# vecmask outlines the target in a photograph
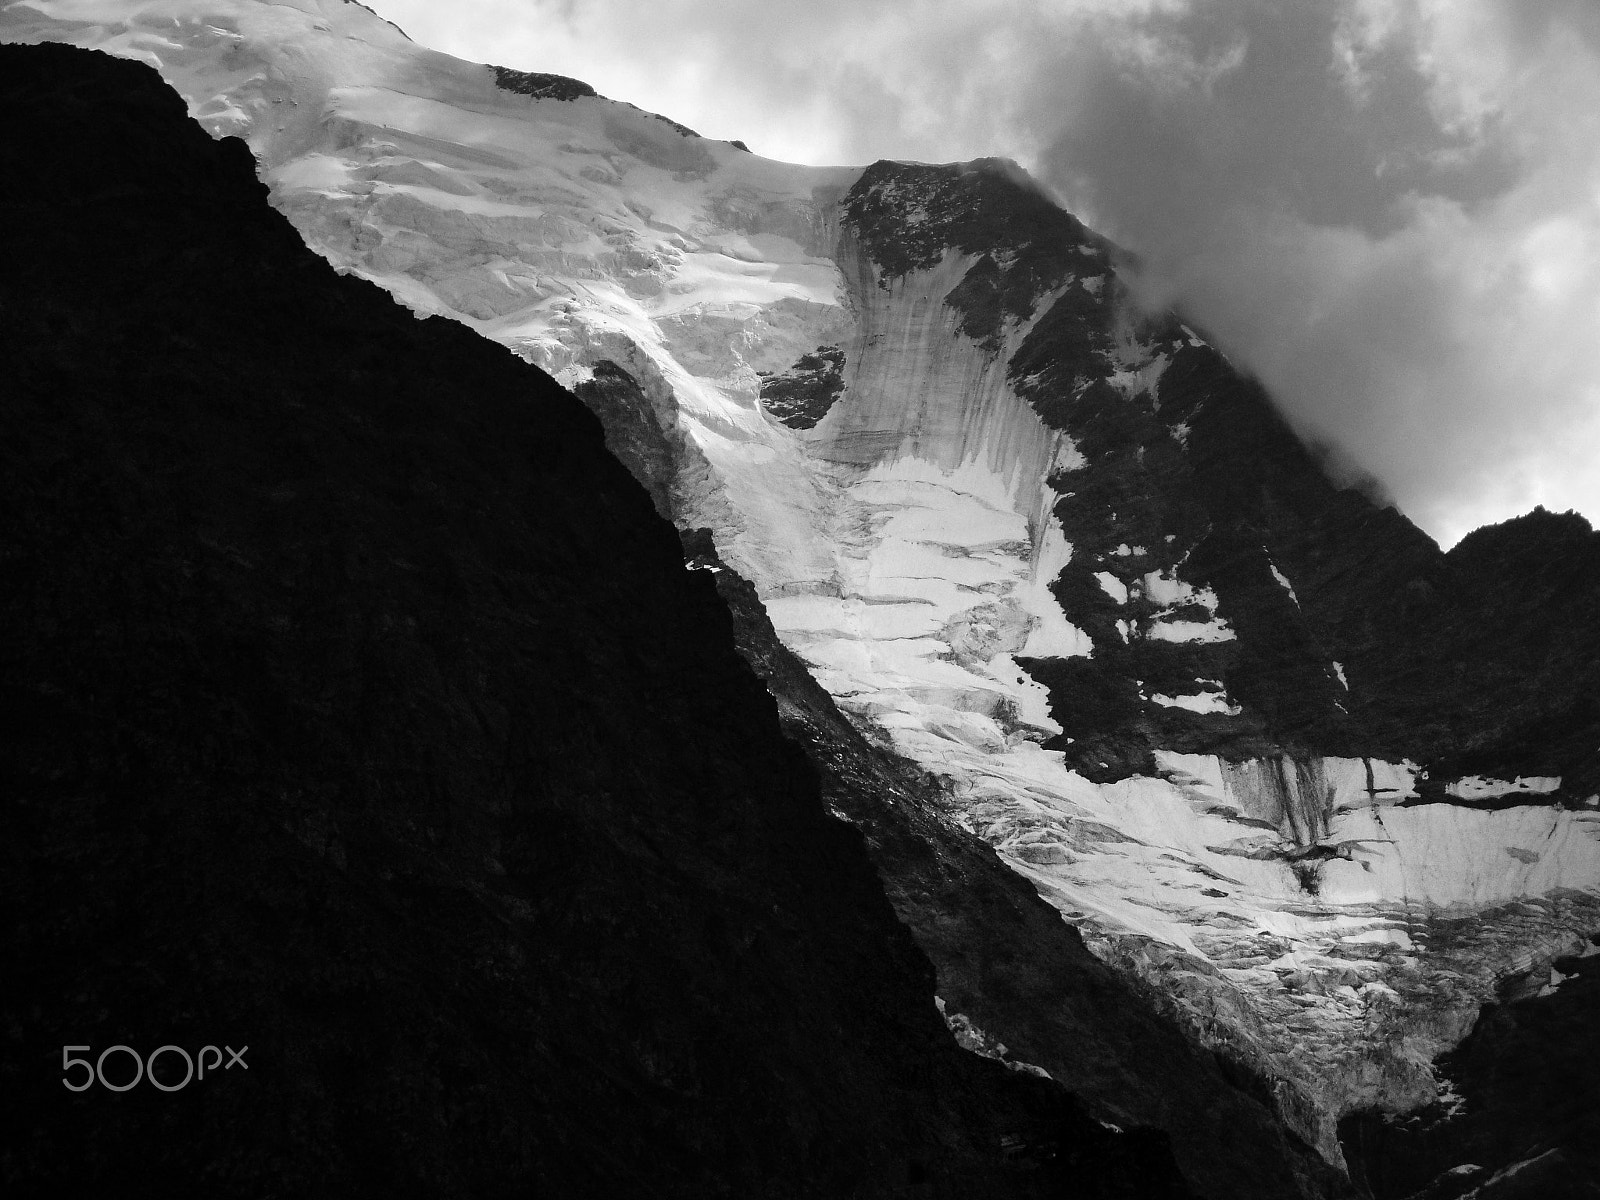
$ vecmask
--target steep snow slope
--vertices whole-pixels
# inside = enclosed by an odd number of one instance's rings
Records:
[[[334,264],[376,281],[419,312],[454,315],[581,388],[606,390],[652,431],[639,453],[657,474],[657,501],[683,528],[710,527],[724,559],[755,583],[780,634],[863,729],[947,781],[948,819],[988,840],[1112,961],[1142,978],[1199,1039],[1227,1048],[1278,1081],[1280,1111],[1333,1162],[1340,1158],[1333,1122],[1351,1105],[1407,1106],[1431,1097],[1430,1059],[1465,1033],[1481,1003],[1600,929],[1600,811],[1569,804],[1523,804],[1539,787],[1449,781],[1448,799],[1389,743],[1362,742],[1350,716],[1366,686],[1326,638],[1324,569],[1313,550],[1275,543],[1266,517],[1217,528],[1217,511],[1256,512],[1241,495],[1280,457],[1221,356],[1176,321],[1140,318],[1122,297],[1114,250],[1043,198],[1007,163],[819,169],[776,163],[595,95],[562,100],[507,90],[494,70],[430,52],[345,0],[21,0],[0,13],[7,40],[67,39],[151,62],[177,86],[208,130],[247,138],[280,207]],[[1244,468],[1201,474],[1201,455],[1236,455]]]

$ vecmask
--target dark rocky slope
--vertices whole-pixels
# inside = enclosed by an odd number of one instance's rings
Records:
[[[801,356],[788,371],[775,374],[761,373],[760,397],[763,408],[778,420],[795,429],[811,429],[826,415],[843,391],[844,354],[837,346],[819,346],[815,352]]]
[[[212,143],[147,67],[63,48],[0,47],[0,214],[7,250],[1,282],[0,679],[9,726],[0,750],[4,1180],[9,1193],[436,1196],[1183,1195],[1157,1138],[1128,1145],[1079,1115],[1056,1087],[957,1050],[933,1006],[934,973],[895,920],[854,827],[826,816],[806,758],[781,736],[771,699],[734,652],[727,613],[706,575],[683,570],[676,537],[603,445],[597,421],[545,377],[457,325],[414,320],[368,284],[334,275],[269,208],[242,142]],[[188,1047],[249,1044],[248,1065],[172,1092],[63,1089],[61,1046]]]
[[[1550,994],[1512,998],[1485,1008],[1468,1039],[1439,1062],[1441,1072],[1450,1083],[1451,1100],[1399,1117],[1371,1112],[1353,1114],[1341,1123],[1341,1138],[1354,1175],[1380,1200],[1593,1200],[1600,1195],[1600,999],[1600,956],[1557,960],[1554,968],[1563,980]]]
[[[1509,778],[1516,774],[1563,775],[1567,796],[1579,800],[1600,791],[1600,537],[1580,515],[1537,511],[1475,532],[1372,606],[1371,621],[1387,635],[1370,638],[1356,669],[1370,682],[1372,718],[1388,743],[1422,746],[1444,776],[1467,773]]]

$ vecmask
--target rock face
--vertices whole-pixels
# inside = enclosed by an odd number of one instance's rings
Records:
[[[603,444],[597,420],[545,375],[451,321],[417,321],[371,284],[333,273],[270,207],[242,143],[210,140],[148,67],[63,47],[0,47],[0,104],[9,132],[0,178],[8,266],[0,285],[6,392],[0,408],[2,686],[11,726],[0,761],[4,921],[3,1179],[8,1194],[228,1195],[1189,1196],[1158,1133],[1106,1131],[1052,1083],[959,1050],[935,1007],[933,971],[893,916],[856,829],[827,815],[809,762],[781,733],[771,697],[734,652],[727,611],[706,574],[684,571],[675,533]],[[199,1047],[248,1046],[245,1068],[181,1085],[175,1054],[129,1093],[62,1088],[62,1046]]]
[[[781,422],[793,429],[811,429],[827,414],[843,390],[844,353],[836,346],[821,346],[813,353],[802,356],[788,371],[764,375],[761,382],[760,394],[763,407]]]
[[[1371,681],[1372,698],[1356,711],[1370,720],[1378,737],[1439,765],[1439,786],[1460,778],[1561,780],[1559,793],[1578,803],[1599,791],[1596,692],[1600,634],[1600,536],[1578,515],[1538,511],[1473,533],[1374,604],[1357,670]],[[1496,790],[1486,782],[1468,790],[1486,799]]]
[[[622,366],[608,359],[600,359],[594,364],[592,377],[576,386],[575,393],[602,422],[607,447],[648,491],[659,515],[670,521],[674,513],[673,484],[687,449],[668,405],[662,405]]]
[[[572,100],[597,94],[593,87],[582,81],[555,74],[526,72],[500,66],[493,66],[495,81],[498,87],[517,94],[543,99]]]
[[[422,312],[448,314],[545,367],[590,400],[614,445],[680,529],[711,529],[718,560],[749,581],[780,639],[871,747],[910,763],[941,799],[926,819],[988,844],[1132,990],[1271,1104],[1283,1125],[1341,1170],[1340,1116],[1428,1104],[1438,1091],[1432,1061],[1468,1033],[1484,1004],[1582,946],[1600,924],[1600,809],[1595,716],[1597,537],[1578,517],[1538,514],[1470,537],[1446,555],[1400,514],[1330,480],[1259,389],[1179,317],[1133,306],[1123,258],[1004,162],[813,169],[771,162],[596,96],[519,95],[496,86],[494,72],[420,49],[352,4],[234,0],[33,0],[0,16],[5,38],[78,40],[156,63],[211,132],[246,137],[279,206],[319,252]],[[936,964],[945,999],[985,934],[983,894],[905,886],[897,907]],[[1032,1025],[1023,1005],[993,1003],[982,1018],[953,1010],[1037,1064],[1077,1055],[1081,1033]],[[1027,970],[1013,962],[966,993],[1003,996]],[[903,878],[892,838],[868,838],[885,879]],[[999,885],[978,870],[953,873],[978,891]]]
[[[1405,1117],[1373,1112],[1351,1115],[1340,1128],[1354,1173],[1379,1200],[1420,1195],[1436,1200],[1470,1196],[1483,1200],[1549,1200],[1595,1196],[1600,1188],[1600,1036],[1594,1019],[1600,1000],[1600,961],[1591,945],[1584,956],[1558,960],[1533,995],[1507,995],[1485,1009],[1472,1033],[1439,1064],[1448,1085],[1439,1101]]]

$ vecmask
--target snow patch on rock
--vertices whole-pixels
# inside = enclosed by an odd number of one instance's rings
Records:
[[[1274,578],[1287,593],[1292,601],[1299,607],[1298,598],[1292,585],[1288,579],[1277,566],[1269,561],[1269,568]]]
[[[1559,790],[1561,783],[1560,777],[1520,777],[1509,781],[1480,776],[1467,776],[1446,785],[1446,794],[1467,801],[1494,799],[1517,794],[1534,795],[1546,794]]]

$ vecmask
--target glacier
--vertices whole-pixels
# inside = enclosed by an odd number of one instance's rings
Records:
[[[1159,407],[1166,376],[1181,355],[1211,352],[1190,328],[1167,335],[1128,313],[1114,249],[1085,234],[1056,276],[1018,281],[1022,258],[940,241],[946,192],[891,170],[863,192],[864,169],[777,163],[611,99],[530,97],[501,87],[494,70],[421,48],[366,8],[339,0],[19,0],[0,9],[4,41],[67,41],[150,63],[168,79],[210,133],[246,139],[277,205],[332,264],[381,285],[415,312],[461,320],[581,391],[612,371],[636,383],[665,439],[657,501],[682,529],[710,528],[722,559],[755,585],[779,635],[863,732],[939,780],[943,818],[987,842],[1075,926],[1101,958],[1137,978],[1196,1040],[1239,1056],[1272,1080],[1281,1117],[1336,1165],[1338,1117],[1357,1106],[1403,1110],[1435,1099],[1434,1058],[1464,1037],[1482,1004],[1522,981],[1548,988],[1554,959],[1582,952],[1600,923],[1600,803],[1549,804],[1557,777],[1428,779],[1416,761],[1259,747],[1238,754],[1162,745],[1142,770],[1113,779],[1080,769],[1037,661],[1098,662],[1111,641],[1221,655],[1243,635],[1217,593],[1185,568],[1186,547],[1160,533],[1099,547],[1063,524],[1059,500],[1095,459],[1095,448],[1044,418],[1036,393],[1049,370],[1015,371],[1060,313],[1093,313],[1106,330],[1072,388]],[[1242,708],[1207,658],[1182,680],[1133,680],[1137,702],[1188,720],[1229,722]],[[835,352],[843,385],[811,422],[789,422],[763,397],[764,385],[822,351]],[[870,203],[930,232],[931,248],[887,266],[866,243]],[[1070,563],[1098,581],[1094,605],[1078,606],[1056,586]],[[984,162],[950,170],[1027,189],[1015,166]],[[1269,555],[1270,577],[1297,609],[1305,586]],[[1330,694],[1361,686],[1331,657],[1324,663]],[[1190,429],[1181,423],[1160,446],[1184,454]]]

